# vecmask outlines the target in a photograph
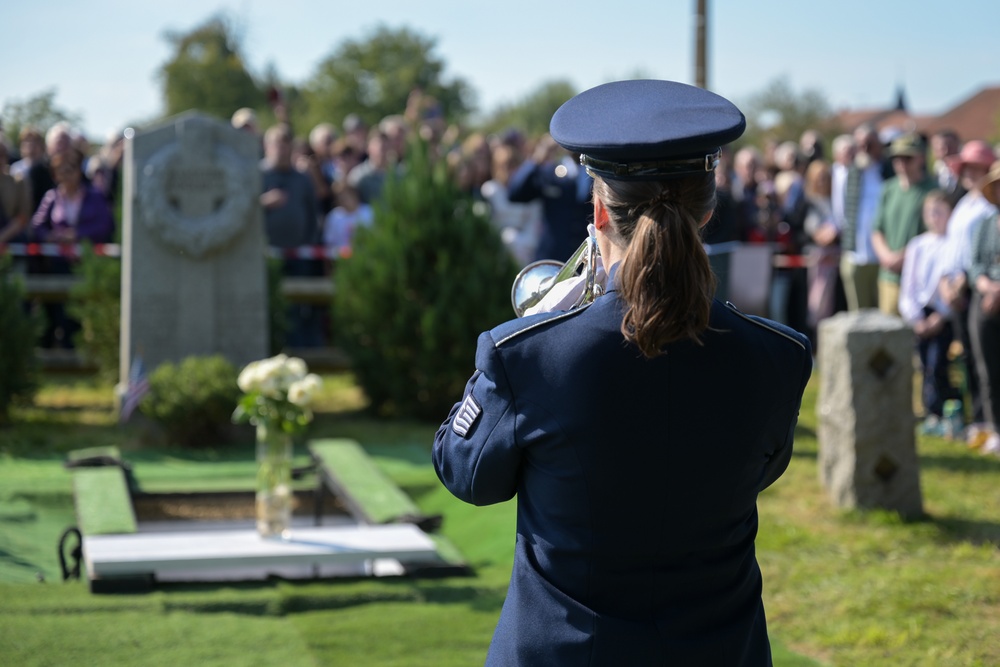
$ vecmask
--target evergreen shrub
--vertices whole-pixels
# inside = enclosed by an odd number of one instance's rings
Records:
[[[102,379],[109,381],[117,381],[120,361],[119,355],[121,318],[121,262],[118,258],[97,256],[88,242],[83,247],[80,260],[72,269],[78,280],[70,290],[67,302],[67,313],[80,322],[80,329],[75,336],[74,344],[84,357],[95,364]]]
[[[230,418],[240,398],[240,391],[237,385],[238,370],[221,355],[187,357],[179,364],[166,362],[157,367],[149,377],[149,391],[139,404],[140,412],[161,426],[168,440],[175,444],[195,447],[216,445],[228,439],[231,433]]]
[[[431,158],[426,142],[415,140],[408,147],[405,171],[388,176],[380,199],[374,205],[374,225],[356,230],[351,258],[339,260],[335,273],[336,287],[333,302],[333,334],[338,345],[347,353],[359,383],[378,412],[403,417],[443,420],[452,404],[460,398],[467,378],[473,373],[477,334],[513,317],[509,294],[516,268],[485,212],[455,186],[443,160]]]
[[[27,312],[24,306],[25,293],[23,283],[13,270],[11,258],[0,255],[0,424],[6,424],[9,420],[11,406],[17,404],[28,404],[33,400],[39,381],[39,370],[34,348],[35,342],[40,332],[40,319]]]

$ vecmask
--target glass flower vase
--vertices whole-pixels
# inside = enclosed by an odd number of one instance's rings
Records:
[[[262,424],[257,426],[256,450],[257,466],[256,491],[256,524],[259,535],[266,538],[275,538],[288,537],[291,525],[293,496],[291,486],[292,436],[276,428],[269,428]]]

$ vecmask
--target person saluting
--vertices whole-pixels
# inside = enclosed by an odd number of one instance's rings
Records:
[[[698,233],[715,210],[715,169],[721,146],[738,138],[745,129],[745,117],[732,103],[710,92],[673,81],[635,80],[604,84],[573,97],[556,112],[549,127],[553,138],[579,159],[593,177],[593,224],[608,279],[607,292],[585,307],[524,317],[501,325],[479,336],[474,375],[434,438],[433,461],[440,480],[458,498],[480,506],[518,498],[515,555],[509,590],[486,660],[487,665],[771,665],[771,659],[754,544],[758,523],[756,497],[787,468],[801,398],[813,365],[807,337],[778,323],[746,315],[713,299],[716,283]]]

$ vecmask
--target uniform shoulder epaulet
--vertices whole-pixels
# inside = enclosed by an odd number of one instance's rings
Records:
[[[796,344],[804,350],[808,349],[802,339],[802,335],[792,329],[778,323],[765,319],[746,314],[741,311],[732,303],[727,301],[725,305],[730,311],[741,318],[762,328],[785,338]]]
[[[586,310],[592,304],[587,304],[567,311],[555,311],[522,317],[504,323],[492,329],[490,333],[497,348],[519,336],[545,325],[572,317]]]

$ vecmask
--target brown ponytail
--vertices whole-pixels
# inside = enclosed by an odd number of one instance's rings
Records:
[[[594,191],[607,208],[613,229],[627,244],[625,255],[617,274],[618,288],[626,305],[622,326],[622,334],[649,359],[662,354],[666,344],[688,338],[700,343],[699,336],[707,328],[716,282],[699,233],[700,220],[715,207],[715,178],[713,172],[666,181],[623,181],[595,178]]]

